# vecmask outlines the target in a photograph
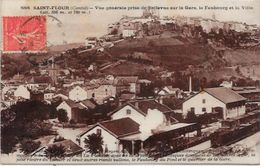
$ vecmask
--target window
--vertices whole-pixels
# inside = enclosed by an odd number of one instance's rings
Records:
[[[192,106],[190,110],[192,111],[190,112],[195,112],[195,108],[193,107]]]
[[[203,99],[202,102],[204,105],[206,103],[206,99]]]
[[[131,110],[129,109],[127,109],[126,112],[126,114],[129,114],[127,115],[131,114]]]
[[[97,129],[96,132],[97,135],[101,135],[101,129]]]
[[[206,108],[202,108],[202,112],[206,112]]]
[[[95,98],[95,93],[92,93],[92,98]]]
[[[108,95],[108,90],[106,88],[105,91],[106,95]]]

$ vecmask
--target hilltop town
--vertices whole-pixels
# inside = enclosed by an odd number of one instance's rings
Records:
[[[226,149],[221,149],[222,146],[227,146],[249,136],[259,131],[260,95],[260,30],[258,26],[234,21],[224,22],[217,20],[214,15],[209,19],[198,17],[190,17],[178,16],[161,18],[156,10],[145,10],[142,16],[138,17],[124,16],[119,20],[107,26],[107,34],[99,38],[94,36],[87,36],[84,42],[53,46],[49,47],[47,53],[23,53],[11,55],[5,54],[1,55],[2,62],[1,67],[2,74],[1,87],[1,154],[24,154],[32,157],[36,156],[58,159],[71,156],[81,156],[85,154],[93,154],[106,157],[115,152],[128,156],[137,156],[142,153],[152,158],[160,158],[202,144],[207,148],[218,149],[219,153],[225,153],[233,150],[230,146]]]

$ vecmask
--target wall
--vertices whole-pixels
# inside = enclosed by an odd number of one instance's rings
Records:
[[[87,136],[91,134],[96,133],[97,128],[98,129],[101,129],[101,135],[103,138],[103,143],[104,141],[102,148],[103,146],[103,150],[105,150],[105,146],[107,145],[108,150],[111,151],[116,151],[118,150],[118,146],[119,140],[112,135],[108,132],[99,126],[97,126],[95,127],[86,133],[82,136],[80,138],[80,146],[84,149],[85,149],[85,145],[84,141]]]
[[[57,110],[62,109],[66,110],[68,118],[69,118],[69,121],[72,117],[72,112],[70,111],[72,111],[70,106],[64,101],[56,108]]]
[[[49,100],[53,99],[54,93],[45,93],[44,96],[44,100]]]
[[[191,107],[194,107],[195,109],[195,114],[204,114],[204,112],[202,112],[202,108],[206,108],[206,112],[211,114],[213,106],[214,107],[222,107],[224,111],[226,107],[224,103],[207,93],[205,92],[200,92],[200,93],[189,99],[183,103],[183,114],[186,115],[189,110],[190,112]],[[202,101],[204,98],[206,101],[204,104]]]
[[[87,94],[88,94],[87,98],[90,99],[92,98],[92,97],[93,92],[95,97],[94,98],[96,100],[102,100],[107,97],[110,96],[111,96],[115,97],[116,95],[116,87],[112,85],[102,85],[98,87],[99,88],[87,90]]]
[[[122,108],[118,111],[116,113],[112,114],[112,117],[110,118],[114,119],[112,120],[119,119],[123,118],[128,117],[135,121],[139,124],[140,124],[145,120],[145,116],[140,113],[130,106],[128,105],[126,105],[126,106]],[[131,114],[126,114],[126,110],[128,109],[131,110]]]
[[[17,97],[23,97],[25,99],[30,99],[30,93],[26,87],[24,86],[19,86],[14,92],[14,96]]]
[[[246,114],[245,113],[245,106],[242,106],[233,108],[229,109],[226,109],[226,118],[232,118],[242,115]]]
[[[69,92],[69,98],[72,100],[77,101],[81,101],[87,99],[87,92],[85,90],[78,86],[77,86]]]

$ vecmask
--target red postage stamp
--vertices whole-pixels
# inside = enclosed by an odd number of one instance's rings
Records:
[[[3,17],[3,51],[6,52],[42,52],[46,51],[46,17],[44,16],[14,16],[10,17]]]

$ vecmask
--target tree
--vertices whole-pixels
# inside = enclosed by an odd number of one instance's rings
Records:
[[[21,151],[23,151],[26,155],[31,153],[37,149],[37,147],[38,149],[41,143],[39,141],[37,142],[30,139],[25,139],[21,141],[21,143],[20,147]]]
[[[208,78],[204,77],[200,79],[200,88],[202,89],[206,88],[207,83],[207,79]]]
[[[191,123],[197,122],[197,117],[194,112],[195,111],[190,111],[187,113],[186,122]]]
[[[2,128],[1,130],[1,153],[6,154],[8,154],[14,151],[14,149],[15,145],[19,142],[18,141],[17,137],[16,137],[12,135],[6,133],[8,132],[3,132]]]
[[[51,161],[52,158],[61,158],[65,157],[65,150],[64,146],[60,145],[61,146],[53,145],[49,147],[45,150],[45,154],[47,158],[48,157]]]
[[[1,125],[6,126],[10,125],[10,123],[11,123],[15,120],[16,116],[15,112],[13,110],[5,109],[7,110],[2,110],[1,113]]]
[[[68,122],[68,118],[66,110],[62,109],[60,109],[59,111],[58,109],[57,116],[59,121],[62,122]]]
[[[51,113],[53,109],[48,105],[38,101],[26,101],[24,102],[19,102],[15,105],[12,106],[6,110],[1,111],[1,122],[2,120],[1,129],[1,152],[7,154],[13,152],[17,143],[21,142],[21,140],[31,138],[35,138],[46,135],[53,134],[52,128],[52,124],[42,121],[49,118]]]
[[[84,144],[85,142],[87,149],[88,147],[88,152],[90,152],[92,154],[102,153],[103,151],[102,144],[103,146],[103,139],[101,135],[99,134],[97,134],[93,133],[93,134],[86,136],[88,137],[84,140]]]
[[[64,141],[66,139],[63,137],[59,136],[55,138],[54,139],[54,143],[57,142]]]

